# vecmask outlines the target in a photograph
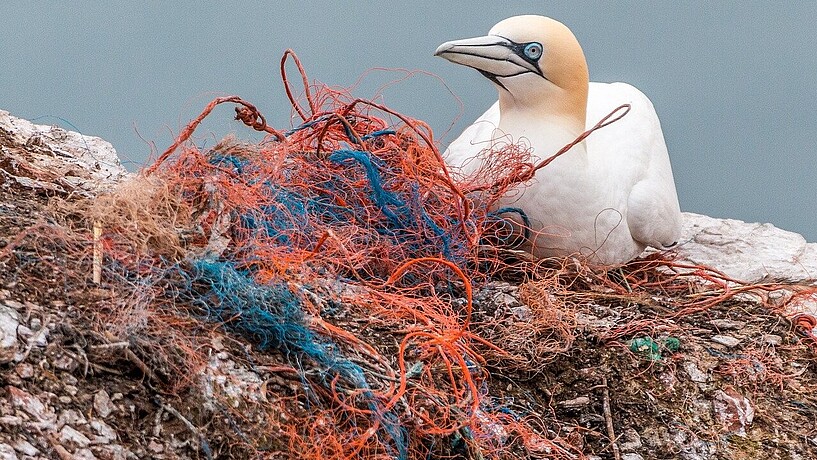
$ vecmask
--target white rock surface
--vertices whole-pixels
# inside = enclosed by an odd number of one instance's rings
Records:
[[[0,153],[5,160],[0,166],[0,183],[11,180],[25,187],[64,192],[92,192],[114,183],[126,175],[127,171],[123,168],[113,146],[105,140],[52,126],[34,124],[27,120],[14,117],[7,112],[0,109]]]
[[[59,441],[65,445],[75,448],[85,448],[89,446],[91,442],[89,438],[79,431],[69,425],[65,425],[59,432]]]
[[[39,427],[48,430],[54,430],[57,418],[53,410],[50,406],[46,406],[39,398],[21,389],[12,386],[8,386],[7,391],[9,395],[9,400],[13,407],[17,408],[28,414]]]
[[[692,213],[684,213],[684,221],[682,239],[677,249],[679,260],[713,268],[736,280],[753,283],[781,281],[785,282],[815,284],[817,280],[817,243],[809,243],[799,234],[780,229],[770,224],[750,223],[732,219],[719,219]]]
[[[109,396],[105,390],[99,390],[94,396],[93,405],[95,410],[98,415],[104,418],[109,416],[115,408]]]
[[[20,324],[19,314],[13,309],[0,303],[0,364],[8,363],[13,359],[17,351],[18,343],[17,330]]]
[[[34,456],[39,454],[39,450],[25,439],[18,439],[12,446],[15,450],[21,454],[30,456]]]
[[[17,460],[18,458],[13,447],[9,445],[4,443],[0,443],[0,460]]]
[[[742,437],[746,437],[746,429],[752,424],[754,415],[754,409],[750,400],[731,387],[725,389],[716,391],[712,402],[714,412],[716,417],[721,423],[725,431],[735,434]]]

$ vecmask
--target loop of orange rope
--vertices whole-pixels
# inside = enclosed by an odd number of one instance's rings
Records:
[[[813,341],[815,346],[817,346],[817,337],[813,332],[817,326],[817,318],[812,315],[804,313],[794,314],[791,320],[795,328],[800,330],[800,332]]]
[[[305,94],[312,116],[318,111],[312,98],[306,72],[300,60],[292,49],[286,49],[280,63],[280,71],[286,94],[292,106],[304,122],[311,118],[307,115],[298,103],[291,90],[285,67],[287,60],[291,57],[297,68],[300,74]]]

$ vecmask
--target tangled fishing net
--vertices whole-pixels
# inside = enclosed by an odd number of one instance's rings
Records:
[[[605,296],[630,299],[660,296],[683,316],[743,292],[718,273],[680,265],[655,257],[635,262],[621,273],[625,280],[614,280],[579,265],[573,267],[499,257],[501,243],[511,238],[490,206],[507,188],[528,180],[546,163],[531,165],[529,152],[510,146],[473,177],[453,177],[444,164],[429,127],[380,105],[322,85],[310,85],[296,57],[288,51],[281,62],[282,78],[299,124],[285,132],[271,128],[253,105],[235,96],[215,99],[153,164],[112,192],[74,206],[73,230],[88,232],[92,221],[102,231],[93,243],[103,255],[101,280],[121,291],[121,301],[99,314],[102,329],[115,336],[133,338],[146,358],[153,379],[177,390],[197,382],[209,359],[198,351],[214,332],[225,332],[274,357],[275,364],[257,365],[298,385],[298,392],[265,390],[266,414],[262,420],[247,420],[239,409],[226,403],[222,409],[237,424],[230,442],[262,458],[266,452],[289,452],[292,458],[519,458],[581,458],[581,452],[534,414],[519,415],[489,392],[490,368],[530,372],[571,345],[576,329],[575,305]],[[236,104],[237,119],[268,136],[253,144],[229,138],[204,151],[188,141],[202,119],[221,103]],[[484,311],[474,319],[474,290],[500,274],[527,281],[518,290],[526,309],[520,318]],[[607,340],[619,340],[644,331],[657,335],[671,330],[671,322],[651,317],[610,329]],[[293,57],[304,83],[303,96],[294,96],[284,68],[288,58]],[[701,279],[709,287],[684,298]],[[257,426],[261,434],[251,436],[237,426]],[[86,244],[78,257],[91,267]],[[614,122],[607,117],[594,130]]]

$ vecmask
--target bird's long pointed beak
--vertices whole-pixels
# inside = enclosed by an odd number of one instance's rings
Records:
[[[519,55],[518,44],[498,36],[490,35],[486,36],[451,41],[444,43],[438,47],[434,54],[455,63],[474,68],[491,77],[509,77],[528,72],[540,73],[539,69]]]

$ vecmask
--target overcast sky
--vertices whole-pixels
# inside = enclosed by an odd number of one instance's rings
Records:
[[[216,95],[237,94],[256,104],[275,126],[287,128],[290,114],[276,66],[284,49],[295,49],[312,79],[347,87],[372,67],[418,69],[438,75],[464,103],[463,115],[453,124],[460,108],[441,82],[422,74],[384,91],[382,101],[403,113],[427,121],[445,145],[494,101],[497,93],[479,73],[432,56],[438,44],[452,39],[484,35],[494,23],[511,15],[533,13],[551,16],[569,25],[583,45],[593,81],[624,81],[636,85],[652,99],[664,128],[683,210],[751,221],[771,222],[817,241],[817,83],[817,2],[702,1],[610,2],[551,1],[479,2],[448,0],[429,2],[245,2],[85,1],[57,2],[4,0],[0,15],[0,108],[42,124],[56,124],[111,141],[128,168],[134,171],[148,159],[151,141],[162,151],[182,126]],[[232,120],[231,107],[217,110],[197,135],[199,144],[232,132],[247,140],[260,138]],[[377,88],[402,74],[374,71],[355,91],[355,96],[372,97]]]

